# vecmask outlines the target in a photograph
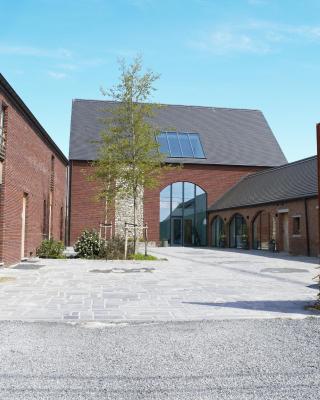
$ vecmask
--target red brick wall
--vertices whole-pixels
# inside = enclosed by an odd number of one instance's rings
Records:
[[[97,195],[99,191],[99,185],[95,182],[89,181],[88,178],[92,170],[89,162],[85,161],[70,161],[71,169],[71,188],[70,211],[70,243],[72,246],[84,229],[99,229],[99,223],[104,221],[105,215],[105,206],[104,202],[97,199]]]
[[[21,229],[22,225],[21,218],[24,193],[27,195],[27,205],[25,251],[25,256],[34,255],[42,239],[43,223],[43,203],[45,199],[49,202],[50,181],[51,173],[51,156],[55,156],[55,167],[52,218],[52,234],[55,239],[60,239],[60,214],[61,206],[65,214],[66,167],[60,159],[45,143],[37,134],[29,121],[10,100],[0,93],[0,104],[3,100],[8,106],[7,111],[6,152],[4,165],[3,182],[1,186],[0,209],[1,218],[0,223],[0,259],[7,265],[19,262],[21,257]]]
[[[160,191],[169,184],[178,181],[187,181],[195,183],[208,193],[208,205],[222,195],[226,190],[239,181],[242,176],[252,173],[263,168],[253,167],[221,166],[193,165],[185,165],[181,170],[166,172],[157,189],[149,190],[145,190],[144,197],[144,222],[148,224],[149,229],[148,232],[149,240],[159,243],[159,207]],[[98,229],[100,221],[104,220],[104,203],[96,201],[95,196],[98,191],[97,183],[89,182],[86,176],[90,175],[91,167],[87,161],[72,161],[71,186],[71,197],[70,243],[73,244],[81,232],[86,228],[91,228]]]
[[[213,212],[209,214],[209,244],[212,244],[211,229],[211,225],[214,218],[218,215],[225,221],[225,232],[227,236],[227,243],[229,243],[229,223],[235,213],[241,214],[245,219],[248,227],[249,243],[251,249],[253,245],[252,225],[256,216],[259,212],[264,211],[269,214],[270,226],[270,237],[271,239],[272,221],[272,217],[275,217],[276,223],[276,239],[279,252],[283,250],[282,233],[282,215],[281,211],[288,210],[289,245],[289,253],[293,255],[308,255],[307,240],[307,225],[308,227],[310,254],[312,256],[318,256],[318,250],[319,236],[317,223],[319,214],[317,198],[306,199],[308,222],[306,225],[305,200],[303,199],[279,203],[268,205],[227,210],[219,212]],[[300,216],[300,235],[295,235],[293,231],[293,216]]]

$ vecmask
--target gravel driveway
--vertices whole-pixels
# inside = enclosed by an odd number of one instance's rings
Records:
[[[96,322],[71,325],[70,324],[5,322],[0,323],[0,398],[6,400],[90,400],[108,399],[113,400],[208,400],[314,400],[319,398],[320,366],[319,350],[320,319],[307,318],[302,320],[245,320],[124,324],[112,326]]]
[[[38,260],[21,264],[14,268],[0,270],[0,320],[38,320],[59,321],[63,320],[78,321],[104,320],[115,321],[144,321],[213,320],[251,318],[274,318],[281,317],[300,318],[314,313],[304,310],[305,304],[315,299],[317,292],[312,278],[316,273],[317,260],[310,258],[273,256],[269,253],[251,253],[222,250],[183,248],[156,248],[151,251],[160,258],[165,257],[168,261],[151,261],[141,262],[125,261],[47,260]]]

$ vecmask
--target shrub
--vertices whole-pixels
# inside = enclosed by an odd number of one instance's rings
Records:
[[[125,240],[123,237],[119,236],[114,236],[114,237],[110,239],[105,242],[104,246],[102,246],[99,254],[99,258],[112,260],[117,259],[121,260],[124,259],[125,244]],[[128,258],[133,254],[133,242],[129,241],[128,242],[128,248],[127,252]]]
[[[40,246],[36,251],[37,256],[41,258],[51,258],[58,259],[65,258],[63,254],[64,249],[64,245],[63,242],[54,240],[55,239],[50,239],[48,240],[43,240]]]
[[[84,258],[93,259],[97,258],[101,258],[100,255],[103,251],[104,246],[104,242],[99,237],[98,233],[94,230],[84,230],[78,239],[74,246],[74,250],[76,251],[79,257]]]
[[[147,255],[139,253],[135,253],[137,254],[133,254],[128,257],[129,258],[132,260],[141,260],[152,261],[157,260],[157,257],[156,257],[152,255]]]

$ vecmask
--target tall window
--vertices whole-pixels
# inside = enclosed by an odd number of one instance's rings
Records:
[[[230,222],[229,231],[230,243],[230,247],[233,248],[246,248],[248,244],[248,233],[247,226],[245,220],[242,215],[236,213]]]
[[[175,182],[162,190],[160,194],[160,240],[166,241],[171,245],[183,245],[206,246],[206,220],[207,198],[206,193],[198,186],[189,182]]]
[[[263,250],[268,250],[269,248],[270,234],[271,227],[270,226],[270,217],[268,213],[264,211],[261,211],[255,218],[253,222],[252,228],[253,240],[253,247],[254,249]]]
[[[212,225],[212,233],[211,231],[212,237],[212,246],[215,247],[223,247],[224,245],[224,223],[221,217],[218,216],[213,220]]]
[[[301,233],[301,225],[300,216],[294,216],[293,219],[293,234],[296,235],[300,235]]]

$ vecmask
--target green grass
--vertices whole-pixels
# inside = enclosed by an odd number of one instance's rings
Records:
[[[146,255],[139,253],[135,253],[137,254],[130,255],[129,259],[133,260],[137,260],[139,261],[143,260],[152,261],[157,260],[157,257],[150,255]]]

